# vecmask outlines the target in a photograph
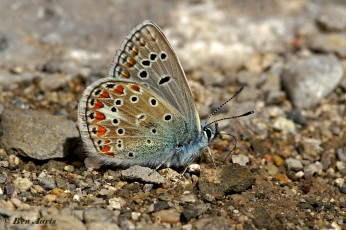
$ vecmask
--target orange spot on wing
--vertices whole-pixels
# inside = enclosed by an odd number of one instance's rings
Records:
[[[129,78],[130,74],[129,75],[129,71],[125,70],[121,76],[123,78]]]
[[[105,152],[106,155],[114,157],[114,153],[110,152]]]
[[[100,121],[105,119],[105,115],[103,113],[96,111],[95,112],[95,117],[93,121],[95,123],[99,122]]]
[[[111,148],[107,145],[104,145],[101,150],[101,152],[109,152]]]
[[[99,136],[99,137],[104,135],[106,133],[106,129],[103,127],[99,125],[98,124],[97,131],[97,136]]]
[[[136,56],[138,53],[138,49],[136,48],[134,48],[131,53],[131,56]]]
[[[105,140],[104,143],[106,144],[110,143],[110,140]]]
[[[103,91],[99,96],[98,98],[110,98],[109,93],[107,91]]]
[[[140,39],[140,45],[143,46],[147,43],[146,42],[143,38],[141,41]]]
[[[102,102],[98,100],[96,100],[96,102],[93,108],[94,110],[102,108],[104,106]]]
[[[131,89],[134,91],[140,92],[138,91],[140,91],[140,87],[137,85],[131,85],[130,88]]]
[[[126,62],[125,67],[128,67],[126,68],[131,67],[135,64],[135,59],[131,57],[130,59],[129,57],[127,64]]]
[[[119,95],[124,94],[124,87],[122,85],[118,85],[113,91],[114,93]]]

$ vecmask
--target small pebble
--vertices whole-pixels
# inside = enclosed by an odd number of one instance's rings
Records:
[[[9,166],[9,162],[7,161],[0,161],[0,167],[8,168]]]
[[[334,180],[334,183],[339,187],[343,187],[343,186],[345,182],[345,178],[338,178]]]
[[[276,119],[273,124],[273,128],[279,131],[282,131],[292,133],[296,133],[296,131],[295,127],[294,122],[283,117],[280,117]]]
[[[285,162],[287,166],[288,170],[299,171],[300,171],[304,168],[303,167],[302,163],[298,160],[291,158],[289,158],[285,160]]]
[[[48,202],[52,202],[56,200],[57,197],[58,196],[49,194],[45,196],[44,197],[43,199]]]
[[[323,168],[322,164],[320,162],[317,162],[309,164],[304,167],[304,173],[308,175],[312,175],[316,173],[319,175],[321,175]]]
[[[283,165],[284,161],[280,156],[276,155],[273,156],[273,161],[276,166],[281,167],[279,166]]]
[[[232,162],[235,163],[240,164],[238,165],[245,166],[248,162],[249,164],[249,158],[246,156],[242,154],[237,154],[239,155],[233,155],[232,158]]]
[[[20,160],[17,156],[13,155],[10,155],[9,158],[9,162],[10,166],[14,167],[15,166],[19,164]]]
[[[278,173],[273,177],[276,179],[282,182],[287,183],[291,180],[287,177],[287,176],[280,173]]]
[[[20,191],[23,192],[29,189],[33,184],[28,178],[18,178],[13,181],[13,182]]]
[[[74,170],[74,166],[70,165],[66,165],[64,168],[65,171],[69,172],[73,172]]]
[[[199,173],[200,171],[200,165],[198,164],[190,164],[187,168],[187,172]]]
[[[144,192],[148,192],[153,188],[153,184],[146,184],[143,186],[143,190]]]
[[[295,174],[296,178],[300,179],[301,178],[304,176],[304,172],[302,171],[300,171]]]
[[[159,218],[160,222],[168,223],[171,224],[178,223],[180,220],[180,213],[173,209],[168,209],[170,210],[163,210],[156,212],[152,214],[155,218]]]
[[[273,176],[278,173],[279,169],[271,162],[269,162],[267,166],[267,168],[269,175]]]

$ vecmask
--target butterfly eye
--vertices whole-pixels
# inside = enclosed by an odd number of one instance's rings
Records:
[[[212,132],[211,128],[207,127],[208,128],[204,128],[204,134],[207,138],[209,141],[212,137]]]

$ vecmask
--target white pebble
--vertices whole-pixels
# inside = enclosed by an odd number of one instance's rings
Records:
[[[345,183],[345,179],[343,178],[338,178],[334,181],[335,183],[338,187],[343,187],[344,183]]]
[[[296,173],[295,176],[300,179],[301,178],[304,176],[304,172],[302,171],[300,171]]]
[[[240,164],[238,165],[244,166],[249,162],[249,158],[246,156],[242,154],[237,154],[239,155],[233,155],[232,158],[232,162],[235,163]]]
[[[198,164],[190,164],[187,169],[188,172],[192,172],[199,173],[200,171],[200,165]]]
[[[131,216],[133,220],[137,220],[141,215],[141,213],[137,212],[133,212],[132,211]]]
[[[77,194],[73,196],[73,201],[78,201],[76,202],[80,201],[80,199],[79,194],[78,196]]]

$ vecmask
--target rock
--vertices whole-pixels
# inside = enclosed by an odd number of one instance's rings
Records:
[[[0,161],[0,167],[7,168],[9,167],[9,162],[7,161]]]
[[[2,172],[0,175],[0,184],[1,184],[5,183],[8,176],[6,172]]]
[[[56,188],[56,184],[52,177],[50,176],[45,176],[41,178],[39,178],[39,183],[44,189],[49,190]]]
[[[279,181],[284,182],[282,183],[287,183],[291,180],[285,175],[280,173],[276,173],[274,176],[274,178],[278,180]]]
[[[322,164],[320,162],[317,162],[309,164],[304,167],[304,174],[307,175],[311,175],[311,176],[316,173],[319,175],[321,175],[323,168]]]
[[[271,162],[269,162],[267,166],[267,170],[269,174],[269,175],[273,176],[278,173],[279,169]]]
[[[13,182],[18,189],[22,192],[23,192],[29,189],[33,184],[28,178],[18,178],[13,181]]]
[[[6,185],[5,188],[5,193],[8,195],[12,195],[15,191],[15,186],[13,185]]]
[[[134,166],[133,166],[128,169],[121,171],[122,179],[129,180],[137,180],[142,181],[146,183],[161,184],[165,183],[165,181],[163,177],[156,171],[152,169],[149,168],[136,165]]]
[[[63,117],[51,115],[42,111],[38,111],[17,109],[6,109],[1,117],[0,130],[6,130],[1,137],[1,144],[6,149],[13,149],[18,150],[19,153],[24,156],[41,160],[59,157],[60,159],[68,154],[68,145],[72,138],[76,138],[79,137],[79,133],[74,122]]]
[[[39,84],[40,87],[43,92],[48,92],[53,91],[57,89],[61,88],[66,85],[67,85],[68,81],[69,81],[73,78],[69,75],[68,75],[60,73],[58,73],[54,74],[48,75],[44,77],[43,76]]]
[[[249,164],[249,158],[246,156],[242,154],[237,154],[239,155],[232,155],[232,162],[238,164],[242,166],[245,166],[248,162]]]
[[[336,54],[341,57],[344,58],[346,57],[346,33],[330,33],[326,34],[318,34],[311,37],[308,42],[309,47],[314,50],[322,52],[331,53],[331,52]]]
[[[254,221],[254,225],[259,229],[273,229],[275,228],[273,223],[270,217],[268,212],[263,208],[259,208],[258,210],[255,210],[256,215],[253,221]]]
[[[282,75],[282,80],[283,86],[294,106],[299,109],[309,108],[317,104],[335,88],[341,80],[343,73],[343,67],[336,57],[320,55],[310,57],[289,62]]]
[[[287,119],[283,117],[279,117],[274,121],[273,126],[273,128],[277,130],[292,133],[296,133],[295,125],[294,125],[293,121]]]
[[[298,160],[291,158],[289,158],[285,160],[288,170],[299,171],[303,170],[303,166],[301,162]]]
[[[287,119],[292,120],[294,123],[299,124],[305,126],[307,122],[306,118],[302,115],[300,111],[295,109],[293,109],[287,113]]]
[[[322,28],[329,31],[341,31],[346,30],[346,8],[339,5],[328,5],[330,6],[326,6],[320,14],[320,15],[317,19],[317,21]]]
[[[121,230],[118,225],[117,225],[113,223],[105,222],[95,221],[97,222],[93,222],[87,225],[88,229],[89,230]]]
[[[338,159],[343,162],[346,163],[346,148],[342,149],[338,149],[337,152]]]
[[[180,221],[180,213],[174,209],[169,209],[167,210],[163,210],[156,212],[152,214],[155,218],[159,218],[161,222],[168,223],[172,224],[177,223]]]
[[[278,155],[274,155],[273,157],[273,161],[275,165],[279,167],[284,164],[284,160],[279,156]]]
[[[266,97],[266,103],[270,105],[272,104],[277,105],[277,104],[281,104],[285,101],[286,97],[286,94],[282,91],[276,90],[278,91],[269,91],[267,96]]]
[[[54,202],[56,200],[57,196],[56,195],[48,194],[44,196],[43,200],[49,202]]]
[[[94,208],[89,208],[84,211],[84,220],[86,223],[97,222],[108,222],[117,224],[118,222],[118,221],[117,217],[113,211],[106,209],[96,207]]]
[[[346,194],[346,186],[341,187],[339,189],[340,193],[345,194]]]
[[[227,230],[232,229],[232,225],[231,224],[228,220],[223,217],[208,217],[210,218],[205,218],[197,220],[194,224],[194,229],[199,230]]]
[[[126,204],[126,200],[122,199],[124,198],[118,197],[114,197],[110,199],[109,200],[109,207],[112,209],[122,209],[120,208]]]
[[[154,185],[152,184],[145,184],[143,187],[143,191],[146,192],[147,192],[151,191]]]
[[[200,165],[198,164],[190,164],[189,166],[188,164],[187,171],[188,172],[195,173],[199,174],[200,172]]]
[[[82,222],[78,219],[75,217],[71,215],[61,214],[57,214],[53,215],[50,215],[46,217],[41,218],[49,220],[51,219],[55,221],[55,224],[53,225],[55,229],[61,229],[86,230],[86,228]]]
[[[154,204],[154,210],[152,211],[157,212],[165,209],[169,209],[171,207],[169,206],[167,201],[158,201],[158,202]]]
[[[180,218],[181,222],[185,223],[189,221],[190,219],[195,218],[203,214],[209,209],[211,205],[208,203],[203,203],[201,204],[190,204],[184,207],[184,209],[181,214]]]
[[[7,72],[1,71],[0,72],[0,79],[1,85],[6,86],[4,87],[9,87],[14,84],[16,83],[31,82],[33,81],[36,76],[36,75],[31,73],[17,74],[12,74]]]
[[[232,164],[230,165],[225,165],[215,169],[206,169],[201,171],[201,175],[199,181],[199,186],[202,196],[209,194],[217,198],[221,197],[225,194],[234,193],[239,193],[244,191],[250,187],[254,184],[256,180],[254,175],[245,167],[241,166],[237,164]]]

